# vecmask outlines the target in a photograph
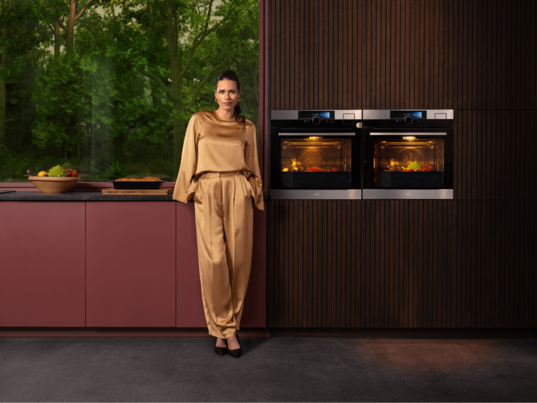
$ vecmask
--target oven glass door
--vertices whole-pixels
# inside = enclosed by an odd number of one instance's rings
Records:
[[[452,137],[446,132],[431,132],[401,133],[370,131],[367,137],[367,149],[364,168],[366,175],[364,182],[364,188],[375,189],[452,189],[453,181],[452,150],[453,144]]]
[[[349,189],[353,187],[353,148],[354,132],[347,135],[335,133],[300,134],[296,133],[279,133],[279,142],[280,156],[279,167],[280,185],[282,189]]]

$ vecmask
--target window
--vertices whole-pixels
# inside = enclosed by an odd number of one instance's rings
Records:
[[[171,9],[165,9],[163,1],[132,0],[128,2],[102,2],[78,1],[74,15],[78,17],[73,24],[69,22],[69,9],[56,0],[40,0],[35,2],[7,1],[2,10],[3,16],[10,15],[7,37],[1,37],[2,44],[7,44],[7,67],[0,78],[0,101],[6,104],[5,125],[0,124],[0,181],[26,181],[27,169],[37,174],[57,165],[78,170],[82,181],[102,182],[123,177],[155,176],[168,181],[175,181],[180,162],[184,134],[191,115],[197,111],[217,109],[214,99],[214,81],[222,70],[233,69],[241,79],[241,105],[244,115],[258,126],[259,58],[259,2],[252,0],[245,0],[238,6],[236,1],[213,1],[176,0]]]

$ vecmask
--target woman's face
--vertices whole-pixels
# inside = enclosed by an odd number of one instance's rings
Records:
[[[234,112],[235,105],[238,103],[240,96],[240,92],[237,88],[237,83],[232,80],[223,79],[223,80],[218,81],[218,85],[215,93],[215,97],[218,103],[220,108],[229,112]]]

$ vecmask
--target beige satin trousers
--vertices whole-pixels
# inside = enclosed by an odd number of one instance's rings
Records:
[[[226,339],[235,334],[240,327],[240,322],[251,269],[253,238],[253,213],[252,190],[250,183],[242,172],[232,172],[228,173],[209,173],[202,175],[198,181],[194,197],[199,266],[203,304],[209,335]]]

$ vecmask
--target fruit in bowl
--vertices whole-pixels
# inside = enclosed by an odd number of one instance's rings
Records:
[[[72,171],[72,169],[66,169],[59,165],[49,169],[49,172],[42,171],[36,176],[29,171],[29,179],[40,192],[45,193],[63,193],[72,189],[80,179],[77,173]]]

